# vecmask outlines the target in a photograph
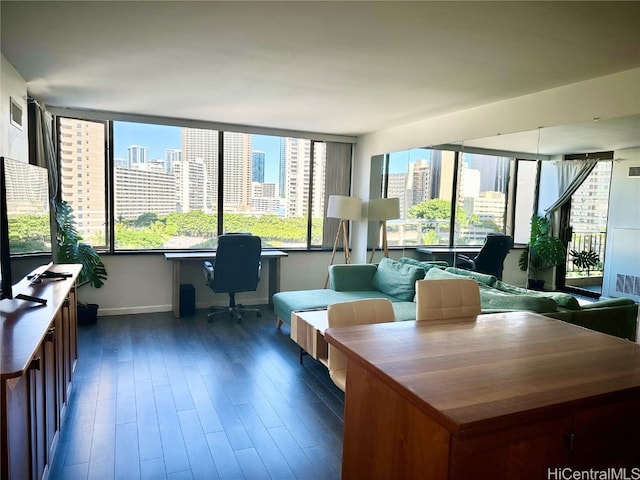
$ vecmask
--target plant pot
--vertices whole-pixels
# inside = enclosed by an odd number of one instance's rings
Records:
[[[97,312],[100,305],[94,304],[77,304],[77,320],[79,324],[95,324],[97,321]]]
[[[527,283],[527,288],[533,290],[540,291],[544,291],[544,286],[545,282],[544,280],[530,279],[529,279]]]

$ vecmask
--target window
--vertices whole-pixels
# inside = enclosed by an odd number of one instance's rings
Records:
[[[301,138],[283,137],[177,126],[115,121],[112,125],[113,162],[112,185],[107,182],[109,176],[92,178],[91,192],[102,190],[94,186],[104,182],[107,195],[102,199],[104,212],[112,197],[113,211],[113,250],[149,249],[197,249],[215,247],[218,232],[248,232],[261,236],[264,248],[303,248],[331,246],[335,233],[324,232],[324,221],[325,199],[330,194],[349,194],[351,163],[351,145],[330,143]],[[76,191],[64,193],[77,204],[79,192],[90,183],[86,180],[77,182]],[[98,169],[98,163],[88,161],[85,168]],[[92,152],[99,150],[101,143],[90,144]],[[326,173],[328,164],[337,166],[330,174]],[[100,238],[110,238],[106,229]],[[68,127],[61,122],[61,133]]]
[[[505,232],[507,204],[507,191],[509,176],[510,158],[476,153],[460,153],[460,161],[458,171],[457,193],[456,200],[454,245],[481,245],[488,233]]]
[[[507,206],[515,200],[528,210],[524,224],[517,218],[516,227],[524,233],[528,227],[535,185],[536,162],[521,161],[524,165],[518,175],[527,182],[518,192],[517,199],[513,194],[509,176],[517,161],[512,158],[486,154],[481,152],[466,152],[456,146],[452,150],[420,148],[378,156],[372,159],[372,172],[381,171],[381,185],[380,196],[390,198],[395,197],[400,199],[400,218],[387,221],[388,246],[444,245],[481,245],[489,232],[512,232],[511,211]],[[374,191],[373,198],[378,198]]]
[[[451,204],[451,191],[455,159],[455,152],[419,148],[390,154],[387,159],[383,196],[388,198],[395,197],[400,198],[400,219],[387,221],[388,246],[448,245],[450,232]]]
[[[89,188],[88,180],[78,181],[80,174],[74,173],[83,169],[83,163],[86,169],[92,170],[99,183],[106,186],[105,139],[105,122],[88,121],[65,118],[59,118],[58,125],[58,136],[59,142],[67,142],[75,136],[85,135],[92,148],[92,153],[83,159],[60,149],[60,169],[61,197],[77,212],[82,209],[86,216],[91,215],[89,221],[77,215],[79,231],[84,241],[92,244],[97,248],[107,248],[107,212],[104,188]],[[79,205],[80,200],[79,195],[85,189],[87,193],[82,196],[83,206]]]

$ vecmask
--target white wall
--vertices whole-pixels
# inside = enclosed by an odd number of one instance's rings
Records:
[[[100,305],[99,315],[114,315],[164,311],[172,311],[172,262],[165,259],[164,254],[156,254],[137,254],[103,255],[102,259],[108,272],[108,278],[103,287],[98,289],[88,286],[81,287],[78,292],[79,300],[88,303],[96,303]],[[315,289],[323,288],[330,259],[330,252],[290,252],[289,256],[281,259],[281,290]],[[223,306],[228,304],[228,296],[224,294],[215,294],[206,286],[201,261],[183,263],[181,282],[194,285],[196,292],[196,308],[206,308],[213,305]],[[237,302],[249,305],[268,304],[268,289],[269,269],[266,261],[261,272],[261,278],[257,292],[245,292],[237,295]],[[50,259],[31,259],[15,259],[12,263],[16,278],[20,278]]]
[[[1,55],[0,68],[0,155],[28,163],[27,110],[27,92],[26,85],[23,79],[8,61]],[[10,119],[10,102],[12,98],[22,108],[23,126],[21,129],[11,124]]]
[[[627,297],[639,301],[640,296],[632,294],[621,292],[616,289],[617,274],[639,277],[636,281],[640,281],[640,178],[628,178],[629,167],[633,166],[640,167],[640,148],[615,151],[614,156],[609,203],[607,227],[607,237],[605,251],[605,267],[603,281],[603,297]]]

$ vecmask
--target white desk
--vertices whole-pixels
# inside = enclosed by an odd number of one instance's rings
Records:
[[[165,253],[165,258],[173,263],[172,309],[175,318],[180,318],[180,295],[181,267],[183,262],[188,261],[202,261],[210,259],[215,259],[216,251],[210,251],[185,252],[173,253]],[[280,259],[289,255],[287,253],[277,250],[263,250],[261,253],[261,260],[268,261],[269,267],[269,279],[268,283],[269,289],[269,305],[272,305],[272,295],[280,290]]]

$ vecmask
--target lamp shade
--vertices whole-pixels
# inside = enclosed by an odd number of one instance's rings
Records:
[[[327,212],[326,216],[330,218],[338,218],[344,220],[359,220],[361,216],[361,208],[362,204],[361,199],[347,196],[330,195],[328,201]]]
[[[369,220],[377,221],[381,221],[400,218],[400,211],[399,198],[383,198],[370,200],[368,204],[368,216]]]

